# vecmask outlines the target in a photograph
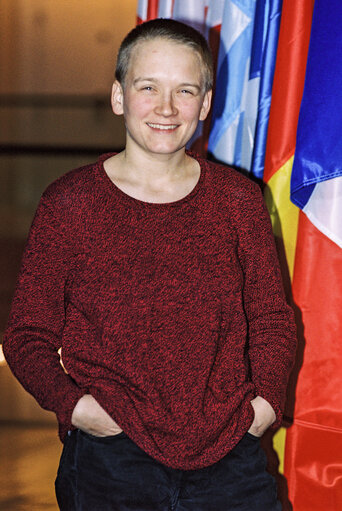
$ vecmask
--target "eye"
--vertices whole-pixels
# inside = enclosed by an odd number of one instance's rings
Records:
[[[143,86],[141,90],[147,91],[151,91],[153,90],[152,86]]]
[[[183,89],[180,91],[182,94],[186,94],[193,95],[193,92],[190,90],[186,89]]]

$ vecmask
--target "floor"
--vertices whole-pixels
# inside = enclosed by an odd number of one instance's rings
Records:
[[[28,426],[17,424],[9,425],[0,425],[0,458],[1,462],[0,479],[0,511],[46,511],[58,510],[54,492],[54,482],[62,446],[57,436],[56,428],[48,426]]]

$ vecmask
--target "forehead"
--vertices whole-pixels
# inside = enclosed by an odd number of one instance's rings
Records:
[[[180,70],[191,72],[203,76],[204,72],[204,66],[201,58],[198,52],[188,45],[179,42],[159,37],[137,43],[132,49],[127,70],[127,74],[135,74],[135,71],[143,69],[147,72],[154,68],[157,70],[162,67],[170,66],[170,72],[176,68]]]

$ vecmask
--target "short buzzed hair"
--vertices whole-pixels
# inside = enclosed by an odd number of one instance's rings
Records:
[[[138,25],[124,38],[119,49],[116,66],[115,77],[123,87],[128,70],[132,51],[139,43],[149,41],[158,38],[165,39],[176,43],[185,45],[192,49],[199,57],[202,64],[202,70],[205,93],[213,88],[213,62],[212,55],[206,40],[199,32],[190,26],[172,19],[157,18]]]

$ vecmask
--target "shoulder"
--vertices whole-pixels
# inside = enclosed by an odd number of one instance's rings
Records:
[[[42,198],[42,202],[52,205],[54,209],[62,207],[65,208],[69,207],[73,210],[76,208],[82,208],[83,203],[86,207],[95,200],[101,203],[101,198],[105,196],[103,184],[106,183],[102,169],[102,162],[114,153],[109,153],[100,156],[97,161],[88,164],[72,170],[63,175],[49,185],[44,192]]]
[[[226,165],[208,160],[197,155],[193,155],[197,160],[202,168],[205,172],[207,188],[214,194],[223,198],[229,199],[230,202],[237,202],[256,199],[260,199],[262,196],[259,185],[238,171]]]
[[[93,189],[95,182],[95,169],[96,163],[92,163],[72,170],[63,175],[49,185],[43,193],[43,199],[49,202],[56,203],[61,200],[64,201],[71,202],[72,200],[85,194]]]
[[[49,185],[44,192],[38,205],[35,215],[35,221],[40,221],[46,223],[53,223],[60,229],[70,230],[76,227],[76,231],[92,223],[98,211],[106,211],[106,204],[107,196],[104,177],[101,173],[101,160],[105,159],[109,155],[103,155],[97,161],[72,170],[63,175]]]

